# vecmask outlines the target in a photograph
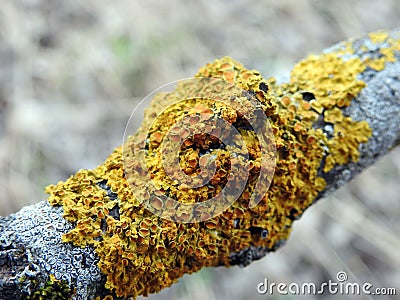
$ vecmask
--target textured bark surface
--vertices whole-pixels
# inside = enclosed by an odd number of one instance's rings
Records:
[[[373,132],[372,136],[367,143],[360,145],[360,158],[358,162],[351,162],[345,165],[337,165],[332,171],[325,175],[321,173],[328,183],[325,192],[330,192],[343,185],[368,166],[374,163],[378,158],[392,149],[400,143],[400,62],[386,64],[385,70],[379,71],[368,69],[358,77],[366,83],[366,87],[361,91],[360,95],[351,102],[350,106],[343,109],[344,115],[349,116],[354,120],[363,120],[367,121]],[[379,54],[379,49],[372,49],[367,55],[374,56]],[[355,51],[354,57],[361,57],[365,55],[365,51]],[[326,50],[327,53],[339,49],[340,45]],[[400,55],[397,51],[397,60],[400,60]],[[393,32],[394,36],[400,33]]]
[[[71,224],[62,218],[62,207],[52,207],[45,201],[24,208],[17,213],[0,219],[0,299],[25,299],[49,281],[49,275],[53,274],[57,280],[67,282],[75,294],[74,299],[90,299],[96,296],[103,296],[109,293],[103,288],[105,280],[97,266],[98,259],[92,247],[80,248],[61,242],[61,236],[71,230],[75,224]],[[356,121],[367,121],[372,130],[372,136],[366,144],[361,144],[359,148],[360,154],[359,161],[336,166],[327,173],[318,174],[326,180],[327,184],[325,189],[318,197],[322,197],[325,193],[333,191],[350,180],[357,174],[400,143],[400,62],[400,55],[396,51],[396,61],[387,63],[383,70],[377,71],[369,68],[359,75],[359,79],[365,82],[366,86],[347,108],[343,108],[343,114],[350,117]],[[236,254],[235,258],[242,261],[248,257],[250,262],[259,258],[257,253],[252,253],[252,249]],[[378,55],[380,49],[371,45],[370,51],[357,51],[351,56],[358,57],[369,55],[373,57]],[[324,51],[328,53],[337,50],[343,46],[339,45]],[[320,122],[319,126],[323,129],[327,124]],[[398,32],[393,32],[392,36],[397,37]],[[359,40],[352,43],[355,45],[363,40]],[[344,59],[352,58],[344,55]]]
[[[25,207],[15,214],[0,219],[0,295],[0,299],[26,299],[28,295],[37,290],[41,284],[48,281],[49,273],[54,274],[55,277],[66,281],[76,289],[76,299],[88,299],[101,291],[103,286],[100,272],[97,266],[98,260],[93,250],[88,247],[83,249],[61,242],[61,236],[73,227],[70,223],[62,218],[62,207],[51,207],[48,202],[44,201]]]

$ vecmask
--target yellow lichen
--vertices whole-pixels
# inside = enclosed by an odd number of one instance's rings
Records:
[[[380,31],[376,32],[373,32],[368,34],[369,39],[370,37],[371,42],[375,44],[379,44],[382,43],[388,39],[388,33],[384,31]]]
[[[379,50],[380,57],[374,58],[369,58],[365,59],[365,64],[369,67],[377,71],[381,71],[385,68],[385,64],[389,62],[395,62],[396,60],[395,55],[395,51],[400,51],[400,40],[391,39],[389,35],[386,31],[379,31],[372,33],[368,34],[369,39],[373,44],[380,45]]]
[[[119,297],[147,295],[169,286],[184,274],[194,272],[205,266],[230,265],[230,254],[239,252],[250,247],[262,247],[270,252],[288,238],[293,220],[299,217],[325,187],[324,172],[329,172],[338,164],[345,164],[358,159],[360,144],[367,142],[372,130],[366,122],[353,120],[340,110],[349,105],[366,85],[356,77],[369,65],[378,69],[394,59],[393,52],[399,49],[399,43],[380,34],[369,36],[376,43],[389,42],[391,49],[380,49],[384,57],[368,61],[358,58],[342,59],[343,50],[309,57],[293,67],[290,83],[279,85],[273,77],[265,81],[258,71],[248,70],[238,63],[227,57],[214,61],[199,70],[197,77],[220,78],[252,93],[259,101],[258,105],[269,119],[275,139],[277,156],[275,174],[270,187],[258,205],[250,207],[249,203],[260,168],[260,150],[255,134],[245,126],[238,128],[249,153],[249,160],[244,167],[250,172],[247,184],[239,199],[221,214],[211,219],[206,218],[210,212],[206,209],[196,212],[188,210],[172,201],[162,201],[161,197],[168,191],[169,196],[185,203],[201,202],[218,195],[226,182],[232,160],[227,149],[213,149],[218,141],[207,135],[190,136],[187,129],[201,121],[207,126],[207,120],[200,119],[218,115],[231,124],[241,124],[241,115],[221,102],[203,98],[205,86],[177,85],[183,96],[196,92],[197,98],[178,103],[170,94],[159,93],[146,113],[144,124],[151,125],[148,133],[141,129],[126,141],[131,149],[147,144],[149,158],[146,162],[152,178],[157,184],[157,191],[143,191],[142,198],[148,199],[153,208],[180,221],[187,222],[194,218],[194,213],[201,215],[207,221],[195,223],[181,223],[162,218],[146,210],[134,196],[128,182],[124,176],[122,146],[115,149],[105,162],[93,170],[81,170],[67,180],[46,188],[51,205],[63,205],[65,219],[76,224],[75,228],[63,236],[63,241],[82,247],[92,245],[100,259],[98,266],[107,277],[106,287]],[[168,166],[178,163],[186,176],[198,175],[201,167],[213,165],[216,169],[210,183],[194,190],[181,186],[167,176]],[[183,142],[179,161],[170,160],[165,170],[162,164],[160,147],[168,131],[173,142]],[[160,103],[173,104],[153,121],[157,115]],[[324,122],[332,128],[330,134],[315,125],[319,122]],[[352,52],[352,44],[348,43],[343,46],[347,54]],[[217,137],[221,134],[221,128],[209,128]],[[181,120],[187,125],[174,128],[175,120]],[[200,149],[210,150],[208,155],[200,155]],[[221,90],[221,98],[229,96],[228,92]],[[107,192],[104,188],[104,184],[111,189]],[[134,168],[134,160],[128,168]],[[128,180],[144,180],[139,177]],[[109,195],[115,192],[118,198]]]

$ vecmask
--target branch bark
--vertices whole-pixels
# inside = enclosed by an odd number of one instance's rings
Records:
[[[198,76],[215,77],[232,80],[262,102],[262,109],[271,120],[276,142],[276,170],[268,195],[255,210],[245,206],[242,193],[238,206],[231,216],[217,217],[211,220],[190,225],[172,225],[136,205],[131,194],[125,191],[127,185],[123,178],[121,148],[117,149],[103,165],[92,171],[81,171],[63,183],[48,188],[49,200],[25,207],[15,214],[0,218],[0,299],[65,299],[90,299],[114,295],[115,299],[155,292],[171,284],[184,274],[194,272],[204,266],[233,265],[246,265],[283,245],[289,233],[292,221],[299,218],[306,208],[327,193],[335,190],[400,143],[400,32],[396,30],[388,33],[380,32],[339,44],[326,50],[320,56],[311,56],[294,67],[289,81],[277,84],[274,79],[264,80],[257,72],[244,69],[240,64],[225,58],[201,69]],[[161,228],[154,229],[158,238],[138,227],[147,218],[157,221]],[[154,103],[144,122],[151,122],[159,102]],[[140,138],[140,130],[131,144],[135,148]],[[161,253],[159,240],[162,240],[165,253]],[[174,247],[180,251],[172,250],[171,241],[178,243]],[[317,157],[307,157],[310,153]],[[221,185],[217,181],[213,187]],[[204,245],[198,243],[201,238]]]

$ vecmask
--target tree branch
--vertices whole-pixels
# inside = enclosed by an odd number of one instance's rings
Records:
[[[147,112],[141,129],[121,147],[117,148],[103,164],[93,170],[82,170],[65,181],[48,187],[49,199],[27,207],[7,217],[0,218],[0,294],[2,299],[91,299],[97,297],[127,297],[154,293],[170,285],[185,273],[192,273],[206,266],[245,266],[282,246],[289,235],[292,222],[300,217],[306,208],[327,193],[335,190],[400,143],[400,34],[398,30],[389,33],[379,32],[336,45],[317,56],[310,56],[295,66],[288,82],[278,83],[272,78],[265,81],[257,71],[248,70],[227,57],[216,61],[199,70],[195,85],[183,81],[174,92],[157,94]],[[160,144],[173,132],[182,143],[179,163],[186,175],[199,175],[203,165],[212,164],[216,169],[205,188],[189,189],[167,178],[169,166],[174,176],[177,167],[171,159],[165,171],[160,158],[164,152]],[[181,203],[169,207],[168,197],[190,204],[213,197],[230,184],[229,173],[248,171],[244,188],[222,213],[217,215],[207,206],[190,210]],[[217,89],[214,81],[203,81],[202,77],[219,78],[243,90],[241,95],[233,95],[234,89],[220,90],[218,96],[233,99],[230,106],[207,97],[214,94],[192,94]],[[227,124],[236,126],[247,147],[241,149],[237,141],[228,147],[221,142],[225,134],[216,132]],[[211,127],[208,135],[189,135],[205,115],[208,119],[202,123]],[[152,180],[138,163],[141,152],[150,157],[146,162]],[[256,126],[265,115],[269,121],[270,131]],[[187,126],[172,130],[173,124],[180,118],[187,121]],[[251,197],[261,193],[257,206],[251,206]],[[209,121],[217,117],[226,121],[223,126]],[[157,189],[151,189],[149,181],[156,182]],[[176,97],[186,98],[185,107]],[[231,187],[236,187],[240,180],[233,180]],[[276,168],[271,171],[271,160]],[[247,156],[241,153],[247,149]]]

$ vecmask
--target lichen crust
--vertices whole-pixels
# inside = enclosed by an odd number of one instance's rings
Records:
[[[400,49],[398,40],[393,39],[386,33],[370,34],[369,44],[381,43],[381,55],[371,56],[354,56],[353,52],[367,46],[352,40],[320,55],[312,55],[300,62],[292,69],[290,82],[279,84],[274,78],[264,79],[258,71],[247,69],[239,63],[228,57],[216,60],[200,69],[196,77],[218,78],[238,86],[256,98],[259,106],[269,121],[275,139],[276,165],[274,176],[268,190],[256,206],[250,206],[249,202],[260,167],[260,158],[257,138],[237,112],[208,100],[188,102],[173,106],[153,123],[159,112],[156,108],[160,102],[169,101],[168,94],[158,94],[146,113],[144,123],[152,124],[150,132],[139,131],[125,142],[134,148],[139,143],[145,143],[155,159],[148,160],[149,168],[154,168],[153,177],[160,182],[159,190],[145,195],[157,210],[169,204],[160,201],[160,196],[166,193],[189,202],[217,195],[225,183],[230,166],[228,149],[215,149],[218,174],[205,186],[193,192],[175,185],[173,181],[164,180],[167,173],[163,173],[158,148],[167,128],[173,127],[171,120],[188,115],[188,122],[197,123],[198,112],[221,116],[228,122],[237,126],[249,152],[248,163],[249,176],[245,187],[239,198],[219,215],[204,222],[189,223],[179,222],[178,217],[190,218],[190,212],[179,212],[175,222],[150,213],[135,197],[124,175],[122,146],[116,148],[103,164],[92,170],[81,170],[65,181],[46,187],[51,205],[63,205],[65,218],[76,226],[63,237],[63,241],[82,247],[89,245],[95,248],[100,260],[98,266],[107,277],[106,288],[117,297],[148,295],[169,286],[184,274],[194,272],[203,267],[240,265],[244,266],[281,246],[290,234],[291,226],[325,189],[326,183],[325,178],[337,166],[357,161],[359,157],[359,148],[362,143],[367,143],[372,133],[368,123],[362,120],[353,120],[342,112],[355,99],[366,85],[358,76],[372,68],[377,72],[395,59],[394,53]],[[181,150],[180,167],[188,174],[195,173],[200,166],[208,163],[203,153],[204,144],[212,148],[219,144],[207,135],[185,139],[187,144]],[[175,207],[170,213],[177,213]],[[177,131],[179,137],[183,132]]]
[[[251,195],[250,202],[251,208],[259,203],[268,189],[273,177],[276,160],[276,153],[274,136],[268,120],[264,113],[263,104],[259,102],[253,94],[221,79],[202,77],[180,80],[176,85],[172,83],[172,90],[166,94],[158,94],[152,99],[157,105],[148,111],[157,118],[144,118],[153,122],[143,122],[138,133],[124,144],[123,157],[125,176],[136,199],[155,215],[176,222],[190,223],[207,221],[219,215],[234,203],[245,190]]]

